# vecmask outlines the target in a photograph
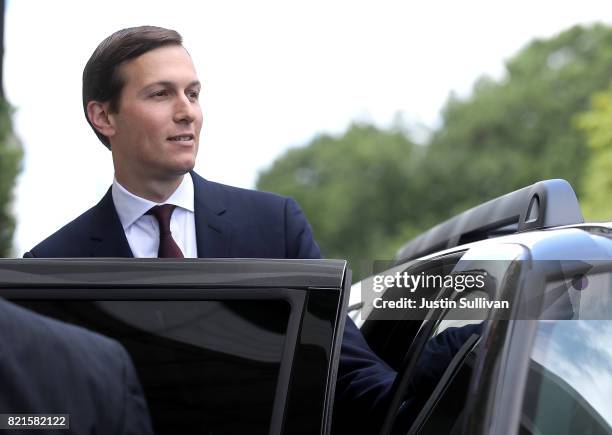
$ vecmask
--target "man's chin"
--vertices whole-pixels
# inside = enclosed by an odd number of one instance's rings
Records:
[[[172,171],[175,175],[183,175],[193,170],[195,166],[195,159],[185,159],[187,160],[176,162],[175,166],[174,164],[173,166]]]
[[[187,174],[193,170],[195,165],[193,164],[189,164],[191,165],[186,165],[181,168],[178,173],[180,174],[178,175],[183,175]]]

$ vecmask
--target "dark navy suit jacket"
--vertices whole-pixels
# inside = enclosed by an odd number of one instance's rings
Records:
[[[199,258],[321,258],[320,250],[313,238],[311,228],[298,204],[292,199],[274,194],[237,188],[208,181],[192,172],[194,187],[194,199],[197,246]],[[396,372],[374,354],[353,322],[347,318],[341,351],[336,390],[336,405],[341,413],[341,419],[354,419],[362,425],[362,416],[368,416],[368,420],[375,428],[385,410]],[[114,206],[110,189],[100,203],[26,253],[25,257],[129,257],[133,256]]]
[[[79,434],[116,434],[145,435],[153,433],[145,399],[130,357],[118,342],[81,328],[39,315],[0,298],[0,413],[25,413],[70,414],[69,430],[51,431],[55,433]],[[10,433],[31,433],[32,431],[11,430]]]

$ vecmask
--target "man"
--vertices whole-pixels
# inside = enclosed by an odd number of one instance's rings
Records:
[[[198,149],[202,115],[198,99],[201,87],[189,54],[182,46],[180,35],[174,31],[152,27],[141,27],[122,30],[107,38],[95,51],[86,66],[83,75],[83,106],[87,120],[102,142],[111,150],[115,173],[114,184],[100,203],[31,250],[26,256],[47,257],[157,257],[160,242],[158,218],[146,212],[158,204],[172,204],[176,206],[170,219],[173,241],[185,257],[241,257],[320,258],[319,250],[313,240],[311,230],[301,210],[293,200],[275,195],[235,188],[207,181],[192,172]]]
[[[302,211],[294,200],[274,194],[241,189],[207,181],[192,171],[198,149],[202,115],[199,103],[200,83],[188,52],[183,48],[181,36],[175,31],[149,26],[120,30],[102,42],[88,61],[83,74],[83,106],[87,120],[100,140],[111,150],[115,172],[112,187],[97,205],[26,253],[26,257],[171,257],[321,258],[310,227]],[[374,428],[384,412],[396,373],[373,353],[352,321],[347,319],[341,354],[336,393],[338,407],[352,413],[367,413]]]
[[[69,430],[56,432],[75,434],[152,434],[151,422],[142,390],[130,358],[127,353],[119,343],[90,331],[33,313],[0,298],[0,410],[0,414],[69,414]],[[10,433],[22,433],[19,427],[13,427]]]

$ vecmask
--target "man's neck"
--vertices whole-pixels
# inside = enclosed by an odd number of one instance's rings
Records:
[[[185,175],[182,175],[175,179],[161,180],[130,180],[129,177],[123,177],[119,174],[115,172],[115,177],[122,186],[131,193],[135,195],[153,202],[160,203],[164,202],[174,193],[181,183]]]

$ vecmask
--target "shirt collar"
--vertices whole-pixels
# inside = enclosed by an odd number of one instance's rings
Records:
[[[156,203],[140,197],[126,190],[114,177],[112,187],[112,197],[118,215],[124,230],[125,230],[154,206],[162,204],[172,204],[191,212],[194,213],[194,189],[192,177],[187,173],[178,187],[166,201],[162,203]]]

